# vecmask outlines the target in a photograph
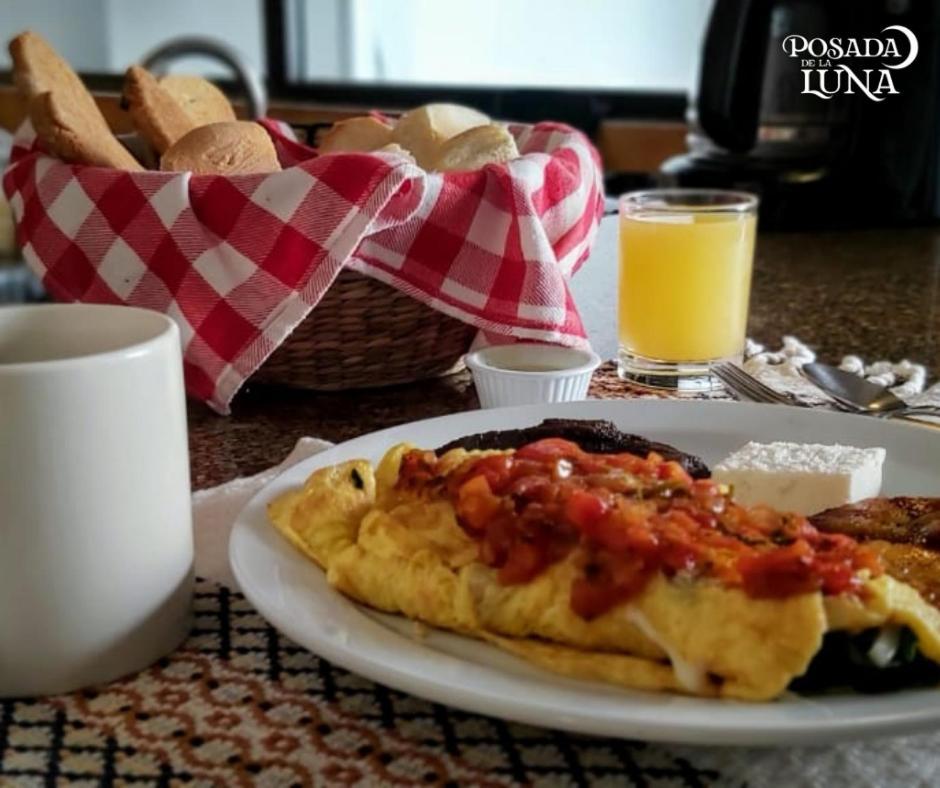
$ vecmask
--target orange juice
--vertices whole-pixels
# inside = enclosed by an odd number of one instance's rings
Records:
[[[698,362],[740,355],[744,345],[756,225],[755,213],[687,212],[677,209],[675,213],[625,214],[620,219],[619,344],[627,352],[653,360],[669,362]]]

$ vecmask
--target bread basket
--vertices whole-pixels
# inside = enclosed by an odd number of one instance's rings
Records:
[[[391,287],[354,271],[343,270],[314,309],[272,354],[253,376],[253,380],[317,390],[338,390],[382,386],[413,382],[457,371],[463,367],[461,359],[468,349],[477,331],[474,327],[450,317]]]
[[[585,333],[565,281],[588,256],[604,206],[600,157],[583,134],[557,123],[509,126],[522,155],[514,161],[467,172],[428,173],[394,153],[322,155],[295,140],[286,124],[264,120],[283,170],[259,175],[194,175],[183,172],[132,172],[63,163],[44,154],[28,124],[20,129],[3,181],[27,262],[55,300],[125,304],[158,310],[174,317],[180,328],[188,393],[223,414],[246,379],[321,390],[337,390],[411,382],[453,371],[480,329],[490,336],[567,344],[582,342]]]

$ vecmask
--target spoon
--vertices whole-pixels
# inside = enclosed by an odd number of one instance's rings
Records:
[[[819,363],[809,363],[802,367],[803,374],[817,386],[839,403],[858,412],[882,416],[906,416],[923,415],[940,417],[940,407],[924,405],[920,406],[910,406],[890,391],[887,387],[868,381],[861,377],[833,366]]]

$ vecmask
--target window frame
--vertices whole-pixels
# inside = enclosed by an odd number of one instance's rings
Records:
[[[272,100],[307,101],[336,106],[351,106],[381,109],[404,109],[429,102],[448,101],[469,105],[495,117],[531,122],[548,118],[567,123],[593,134],[602,122],[610,119],[652,121],[685,121],[688,99],[684,92],[591,90],[514,87],[472,87],[456,85],[376,84],[323,81],[298,81],[291,79],[288,54],[291,50],[288,5],[291,0],[261,0],[268,91]]]
[[[494,117],[529,122],[550,119],[570,124],[594,136],[602,123],[607,120],[685,122],[688,103],[688,96],[683,92],[593,90],[514,87],[473,87],[462,85],[373,84],[330,81],[297,81],[290,78],[288,4],[292,0],[258,0],[261,6],[262,47],[267,73],[264,78],[270,102],[308,102],[340,110],[369,109],[398,111],[426,103],[447,101],[473,106]],[[122,89],[123,73],[85,73],[81,75],[90,89],[118,92]],[[0,70],[0,83],[10,84],[13,78],[9,70]],[[219,80],[219,84],[229,92],[236,86],[230,80]]]

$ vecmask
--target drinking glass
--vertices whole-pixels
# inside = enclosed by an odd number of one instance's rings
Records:
[[[758,198],[743,192],[697,189],[663,189],[629,193],[620,198],[619,343],[618,370],[621,377],[638,385],[684,391],[707,390],[721,386],[708,372],[712,362],[740,359],[744,348],[755,239]]]

